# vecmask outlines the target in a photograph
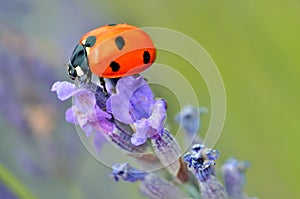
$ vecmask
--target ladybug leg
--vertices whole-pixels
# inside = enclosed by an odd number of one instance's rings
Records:
[[[103,77],[99,77],[99,79],[100,83],[103,88],[103,92],[107,95],[108,94],[105,84],[105,82]]]

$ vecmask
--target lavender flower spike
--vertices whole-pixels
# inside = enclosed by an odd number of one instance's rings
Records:
[[[120,178],[124,180],[125,181],[130,182],[134,182],[144,180],[148,173],[140,171],[137,169],[131,166],[127,163],[123,163],[125,164],[115,164],[112,166],[113,170],[112,175],[110,176],[114,177],[115,181],[118,181]]]
[[[228,160],[223,164],[222,169],[223,177],[225,185],[226,190],[231,199],[249,199],[244,193],[245,180],[245,176],[244,174],[246,170],[246,169],[250,167],[250,163],[246,161],[239,161],[233,158]]]

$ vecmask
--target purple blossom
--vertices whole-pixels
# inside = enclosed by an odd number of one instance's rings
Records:
[[[199,108],[191,106],[192,105],[187,105],[178,113],[177,113],[175,117],[175,121],[180,124],[184,131],[188,133],[189,134],[194,134],[198,132],[198,129],[200,129],[200,113],[201,113]]]
[[[223,178],[224,180],[226,190],[231,199],[246,199],[249,197],[246,197],[244,193],[245,179],[245,171],[250,167],[250,163],[247,161],[238,161],[237,159],[231,158],[224,163],[222,167]]]
[[[141,181],[141,185],[140,188],[142,193],[149,198],[152,199],[160,198],[161,199],[183,199],[187,198],[180,190],[178,187],[169,182],[162,178],[161,178],[155,174],[151,174],[146,172],[141,171],[133,167],[127,163],[123,163],[125,164],[114,164],[112,167],[113,171],[112,172],[111,177],[113,177],[116,182],[120,180],[121,179],[128,182],[132,182]]]
[[[92,134],[96,134],[97,138],[97,143],[103,143],[105,139],[102,133],[106,134],[113,130],[113,123],[109,121],[111,119],[111,115],[107,113],[98,107],[96,103],[95,93],[92,92],[84,88],[77,88],[75,85],[68,82],[60,82],[58,81],[53,84],[51,91],[56,92],[59,99],[63,101],[73,97],[73,106],[69,108],[66,112],[65,116],[67,121],[76,124],[78,124],[88,137],[92,135]]]
[[[128,182],[134,182],[144,180],[148,173],[144,172],[141,171],[133,167],[127,163],[123,163],[125,164],[114,164],[112,167],[113,171],[112,172],[111,178],[112,177],[116,180],[114,181],[119,181],[120,178]]]
[[[57,82],[53,84],[51,91],[55,91],[59,99],[63,101],[73,97],[73,106],[69,108],[66,112],[66,120],[71,123],[78,124],[83,131],[85,132],[86,136],[94,135],[94,144],[97,150],[99,150],[101,145],[105,142],[104,136],[112,143],[116,146],[128,152],[133,153],[141,153],[145,152],[145,146],[142,145],[138,147],[131,143],[132,134],[134,133],[130,126],[121,122],[117,121],[111,114],[105,111],[106,107],[106,102],[110,96],[110,94],[104,94],[102,89],[98,86],[92,83],[82,83],[78,87],[71,83],[67,82]]]
[[[167,108],[165,100],[159,99],[154,100],[152,91],[142,76],[135,78],[131,76],[121,78],[117,83],[116,88],[116,94],[112,94],[112,95],[108,100],[106,105],[107,111],[113,115],[115,119],[126,124],[132,125],[136,133],[131,138],[132,143],[137,146],[144,144],[148,138],[153,136],[161,132],[163,128],[166,115],[166,108]]]
[[[190,152],[184,155],[183,160],[187,163],[190,170],[196,177],[198,180],[201,195],[203,199],[225,199],[226,195],[225,191],[221,183],[216,179],[215,174],[215,168],[214,170],[215,161],[219,156],[219,152],[216,150],[206,148],[202,145],[198,144],[194,144],[191,149]]]
[[[210,176],[215,174],[214,165],[215,165],[215,161],[219,156],[219,152],[216,150],[208,149],[204,147],[205,146],[198,144],[194,144],[196,145],[193,145],[190,152],[189,152],[183,156],[183,160],[188,164],[188,166],[200,182],[205,182]]]
[[[202,139],[197,135],[199,130],[201,127],[201,121],[200,116],[207,113],[207,109],[202,107],[203,108],[194,107],[190,105],[186,105],[180,112],[176,114],[175,119],[175,120],[181,127],[184,130],[185,134],[185,140],[188,145],[192,142],[192,144],[202,144]]]

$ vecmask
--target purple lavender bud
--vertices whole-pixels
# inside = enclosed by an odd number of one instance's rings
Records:
[[[215,177],[210,175],[206,180],[205,182],[200,181],[199,183],[200,191],[201,195],[203,199],[225,199],[227,198],[226,193],[222,185]]]
[[[116,180],[114,181],[119,181],[119,179],[123,179],[125,181],[130,182],[143,181],[148,174],[149,173],[143,172],[133,167],[127,163],[123,163],[125,164],[116,164],[112,165],[113,172],[112,173],[111,177],[112,177]]]
[[[214,176],[215,172],[214,171],[215,160],[219,157],[219,152],[215,150],[205,148],[204,146],[199,144],[195,144],[188,153],[183,156],[183,160],[188,164],[188,166],[192,172],[197,178],[199,181],[204,182],[211,176]]]
[[[177,113],[175,117],[175,121],[180,124],[184,131],[188,134],[193,134],[193,135],[197,133],[201,126],[201,124],[200,115],[203,114],[207,113],[207,109],[205,108],[200,108],[194,107],[190,105],[186,105],[181,111],[182,112]]]
[[[222,169],[223,177],[225,185],[226,190],[231,199],[244,199],[249,198],[244,194],[245,178],[245,171],[250,167],[250,163],[247,161],[239,161],[233,158],[228,160],[223,164]]]
[[[226,194],[224,189],[220,182],[215,178],[215,168],[214,170],[215,161],[219,156],[219,152],[215,150],[206,148],[202,145],[198,144],[194,144],[191,148],[190,152],[189,152],[183,156],[183,160],[187,163],[190,170],[195,176],[198,180],[201,194],[203,199],[226,199]]]
[[[194,144],[202,144],[202,140],[199,135],[198,137],[198,132],[201,126],[201,121],[200,116],[207,113],[207,109],[205,108],[200,108],[194,107],[190,105],[186,105],[181,111],[182,112],[177,113],[175,117],[175,121],[181,126],[185,133],[184,141],[185,139],[185,144],[189,146],[191,143]]]
[[[103,89],[99,87],[97,87],[95,91],[96,104],[102,109],[104,109],[102,110],[106,109],[106,103],[110,95],[103,92]]]
[[[148,174],[142,182],[141,186],[140,188],[142,193],[150,199],[187,199],[188,197],[183,194],[179,189],[179,188],[167,181],[161,178],[154,174]]]
[[[168,130],[164,128],[161,132],[160,134],[156,134],[155,136],[151,137],[151,141],[153,149],[161,162],[163,166],[165,166],[170,172],[173,176],[177,177],[181,168],[180,159],[179,161],[181,154],[181,150],[179,145],[176,140]]]

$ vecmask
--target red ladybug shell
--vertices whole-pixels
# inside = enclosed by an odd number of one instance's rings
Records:
[[[85,47],[87,39],[92,36],[95,40],[91,47],[86,47],[86,52],[88,60],[88,64],[92,73],[98,76],[108,78],[116,78],[136,74],[141,72],[148,68],[155,60],[156,56],[156,50],[152,40],[144,31],[134,26],[126,24],[118,24],[114,25],[108,25],[100,27],[89,32],[81,38],[80,43]]]

